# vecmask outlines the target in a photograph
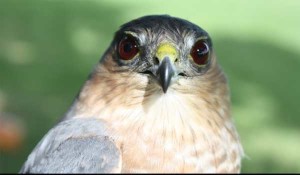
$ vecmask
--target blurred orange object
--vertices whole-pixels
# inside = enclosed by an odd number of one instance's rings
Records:
[[[16,150],[17,149],[20,147],[23,141],[24,135],[23,128],[20,123],[19,124],[16,120],[9,118],[11,119],[3,118],[0,114],[0,150],[5,152],[12,151]]]

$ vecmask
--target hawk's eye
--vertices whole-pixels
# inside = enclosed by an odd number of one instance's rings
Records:
[[[139,51],[137,42],[136,42],[135,38],[129,35],[127,35],[121,40],[118,46],[118,51],[121,59],[125,60],[129,60],[133,58]]]
[[[191,50],[191,53],[190,53],[192,57],[194,62],[199,65],[203,65],[207,63],[209,55],[209,47],[207,43],[201,40],[200,40],[198,41],[194,44],[194,45]]]

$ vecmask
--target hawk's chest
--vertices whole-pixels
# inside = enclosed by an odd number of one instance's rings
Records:
[[[215,155],[215,149],[222,144],[226,147],[226,140],[222,140],[216,130],[216,126],[211,126],[214,121],[209,121],[209,115],[214,114],[206,108],[205,102],[200,99],[194,102],[192,97],[171,93],[165,94],[155,94],[151,96],[146,100],[130,108],[121,108],[115,109],[113,116],[119,116],[110,123],[115,133],[116,140],[120,145],[122,150],[123,170],[131,172],[184,172],[207,171],[217,171],[214,165]],[[226,154],[225,149],[222,149],[217,153],[219,157]],[[230,135],[226,130],[224,135]]]

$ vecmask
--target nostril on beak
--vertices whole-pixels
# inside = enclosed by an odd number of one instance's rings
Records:
[[[156,57],[154,57],[153,61],[155,65],[159,65],[159,59]]]

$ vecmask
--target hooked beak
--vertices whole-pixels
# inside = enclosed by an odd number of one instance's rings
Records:
[[[165,57],[160,64],[157,70],[157,77],[162,88],[164,93],[166,93],[169,86],[172,78],[174,74],[174,72],[171,61],[170,61],[169,57]]]
[[[176,59],[177,59],[178,53],[175,47],[172,45],[168,43],[164,43],[159,46],[155,55],[159,62],[159,65],[156,74],[156,76],[161,86],[164,93],[166,93],[171,82],[172,77],[176,74],[175,73],[174,66],[173,65]]]

